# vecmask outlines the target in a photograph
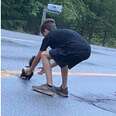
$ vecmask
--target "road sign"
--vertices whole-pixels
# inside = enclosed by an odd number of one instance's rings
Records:
[[[63,8],[62,5],[50,4],[48,4],[47,8],[48,12],[54,13],[58,14],[61,13]]]

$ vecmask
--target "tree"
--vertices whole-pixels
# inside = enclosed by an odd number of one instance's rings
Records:
[[[109,46],[113,46],[116,47],[116,0],[2,0],[1,3],[2,8],[1,17],[2,28],[13,30],[22,31],[37,34],[41,23],[42,14],[44,6],[47,6],[48,3],[52,3],[56,4],[63,5],[63,11],[60,15],[56,15],[51,13],[47,13],[47,17],[51,17],[55,19],[59,28],[68,28],[73,29],[79,32],[90,42],[94,44],[99,44],[105,46],[105,45]]]

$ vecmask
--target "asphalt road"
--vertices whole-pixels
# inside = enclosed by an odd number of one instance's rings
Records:
[[[116,49],[94,46],[92,44],[92,53],[91,57],[87,60],[74,67],[70,72],[68,84],[69,86],[69,98],[64,98],[57,95],[53,97],[51,97],[41,94],[32,91],[32,85],[39,85],[45,83],[45,76],[40,76],[36,74],[33,77],[30,81],[25,81],[20,79],[16,76],[12,74],[6,75],[2,75],[1,82],[1,98],[2,96],[1,112],[2,116],[65,116],[63,115],[70,116],[116,116],[116,59],[115,61],[116,55]],[[28,34],[21,33],[2,30],[2,41],[1,39],[2,44],[1,49],[2,47],[2,54],[1,59],[2,63],[1,68],[4,73],[11,72],[17,72],[21,70],[28,62],[29,58],[37,53],[41,43],[42,37]],[[54,70],[53,80],[55,85],[60,85],[61,81],[60,74],[60,70],[57,66]]]

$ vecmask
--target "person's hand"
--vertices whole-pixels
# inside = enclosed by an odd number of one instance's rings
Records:
[[[38,73],[39,75],[43,75],[45,72],[43,67],[38,67]]]

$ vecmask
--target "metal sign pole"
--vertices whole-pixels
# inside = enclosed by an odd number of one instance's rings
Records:
[[[45,6],[44,5],[43,13],[42,17],[41,24],[42,25],[46,18],[47,11],[47,7]]]
[[[41,25],[42,25],[46,18],[47,11],[48,12],[56,14],[60,14],[61,13],[63,8],[62,5],[50,4],[46,5],[48,6],[44,6],[43,13],[41,21]]]
[[[46,5],[48,6],[44,6],[43,13],[42,17],[41,24],[42,25],[46,18],[47,11],[48,12],[55,13],[56,14],[60,14],[62,11],[62,5],[50,4]]]

